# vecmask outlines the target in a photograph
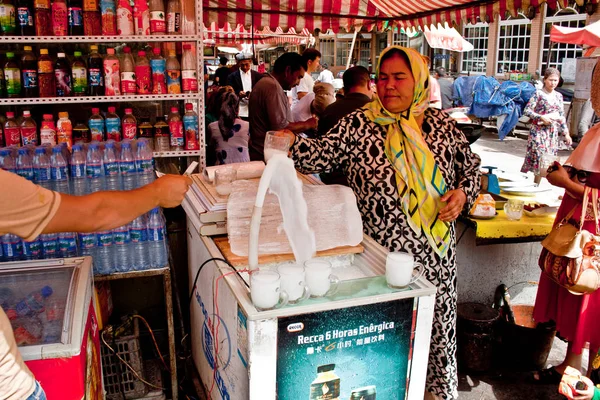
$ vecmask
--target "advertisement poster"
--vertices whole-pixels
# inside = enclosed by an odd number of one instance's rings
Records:
[[[406,398],[407,380],[414,319],[414,298],[400,300],[283,318],[279,319],[278,332],[277,379],[277,390],[278,400],[397,400]]]

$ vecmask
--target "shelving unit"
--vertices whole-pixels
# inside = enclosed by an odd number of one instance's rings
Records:
[[[64,43],[89,43],[93,44],[102,43],[127,42],[196,42],[198,38],[194,35],[150,35],[146,36],[0,36],[0,43],[26,44],[51,43],[63,44]]]
[[[115,96],[82,96],[60,97],[36,98],[6,98],[0,99],[0,106],[5,105],[18,105],[41,104],[73,104],[96,103],[125,102],[165,101],[170,100],[197,100],[201,95],[197,93],[191,93],[189,94],[167,94],[157,95],[153,94],[143,95]]]

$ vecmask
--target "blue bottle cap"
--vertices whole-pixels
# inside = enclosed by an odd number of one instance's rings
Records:
[[[18,150],[18,154],[21,155],[26,155],[28,152],[29,151],[25,148],[19,148]]]
[[[49,286],[45,286],[41,289],[41,293],[43,297],[48,297],[53,294],[53,289]]]
[[[57,146],[52,148],[52,152],[53,154],[57,154],[62,153],[62,150],[60,146]]]
[[[83,150],[83,146],[80,143],[73,145],[72,149],[74,153],[76,151],[81,151]]]
[[[46,152],[45,148],[39,147],[35,149],[35,154],[45,154]]]
[[[11,152],[10,149],[8,149],[4,148],[6,149],[1,149],[0,152],[0,156],[6,156],[10,155]]]

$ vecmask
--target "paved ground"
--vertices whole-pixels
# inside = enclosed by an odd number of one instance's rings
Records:
[[[494,399],[503,400],[543,400],[564,399],[557,391],[557,385],[538,385],[530,383],[526,379],[532,374],[527,371],[508,371],[494,371],[484,374],[477,374],[459,373],[459,399],[464,400],[490,400]],[[497,140],[497,135],[490,133],[486,134],[472,145],[473,150],[481,156],[483,165],[492,165],[503,169],[508,172],[518,172],[522,164],[526,148],[526,132],[518,132],[518,137],[508,137],[503,141]],[[566,344],[560,340],[556,338],[548,358],[548,364],[557,365],[562,361],[566,350]],[[570,151],[561,151],[559,154],[564,162]],[[587,355],[584,355],[584,365],[587,365]]]

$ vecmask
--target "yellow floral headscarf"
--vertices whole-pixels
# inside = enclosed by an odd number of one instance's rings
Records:
[[[438,219],[439,210],[445,206],[440,200],[447,190],[445,181],[429,147],[425,141],[415,117],[422,115],[429,104],[429,79],[428,64],[424,57],[415,50],[398,46],[392,46],[384,50],[379,59],[376,76],[379,76],[382,60],[387,52],[394,50],[403,52],[408,58],[415,83],[413,100],[409,110],[400,114],[392,113],[385,108],[376,94],[373,99],[365,108],[365,113],[370,120],[387,128],[385,147],[385,154],[395,170],[397,186],[403,212],[407,215],[409,224],[416,234],[423,232],[434,251],[441,257],[446,257],[451,237],[450,224]]]

